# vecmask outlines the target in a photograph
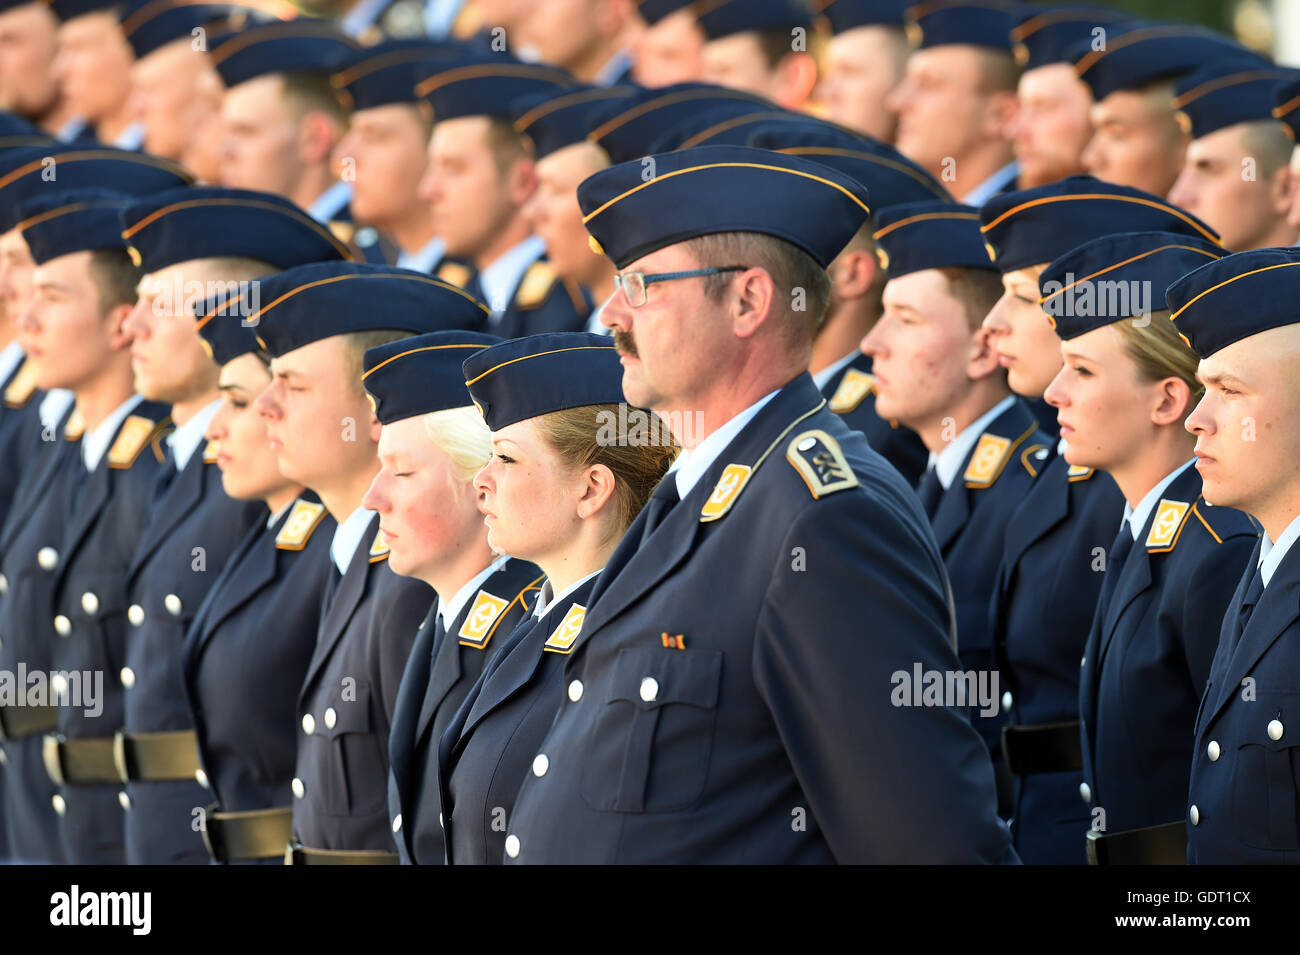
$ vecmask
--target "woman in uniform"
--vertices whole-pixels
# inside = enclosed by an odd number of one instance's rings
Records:
[[[439,761],[449,861],[455,864],[497,864],[518,850],[507,830],[515,796],[525,773],[545,774],[547,759],[536,750],[550,725],[563,694],[576,701],[582,695],[581,681],[563,682],[565,658],[577,637],[600,571],[676,457],[679,445],[655,414],[623,405],[622,366],[610,337],[584,334],[551,334],[514,340],[480,352],[465,362],[465,378],[492,431],[493,457],[476,478],[492,546],[529,558],[547,574],[542,593],[530,617],[515,630],[472,689],[441,739]]]

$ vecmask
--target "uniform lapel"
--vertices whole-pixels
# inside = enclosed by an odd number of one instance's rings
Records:
[[[389,748],[390,764],[402,812],[409,816],[409,758],[414,752],[415,728],[428,682],[425,678],[432,655],[438,610],[438,603],[436,599],[428,612],[418,632],[409,657],[408,670],[409,678],[403,679],[394,708],[390,730]]]
[[[141,565],[146,562],[158,546],[178,524],[195,511],[201,502],[205,488],[204,471],[208,466],[203,459],[202,448],[197,448],[154,510],[137,547],[129,574],[134,575]]]
[[[945,553],[950,545],[965,525],[969,512],[969,493],[959,473],[942,495],[932,522],[932,529],[941,552]]]
[[[1106,607],[1102,608],[1104,615],[1101,621],[1100,641],[1096,653],[1096,670],[1100,671],[1104,659],[1121,617],[1128,606],[1152,584],[1151,558],[1144,545],[1150,524],[1149,520],[1122,566],[1119,579]]]
[[[1051,451],[1053,458],[1035,481],[1021,506],[1015,512],[1007,534],[1007,549],[1004,561],[1006,566],[1013,567],[1028,549],[1070,515],[1070,485],[1067,474],[1069,467],[1068,462]]]
[[[331,655],[334,647],[343,634],[366,593],[371,564],[369,559],[372,542],[377,531],[378,515],[374,514],[355,550],[346,572],[339,583],[322,620],[320,632],[303,685],[303,693]]]
[[[203,621],[197,649],[201,650],[203,645],[226,619],[246,604],[275,580],[279,554],[273,543],[274,537],[283,521],[283,514],[280,521],[269,530],[259,523],[252,528],[235,560],[228,562],[231,574],[222,587],[211,589],[214,598]]]

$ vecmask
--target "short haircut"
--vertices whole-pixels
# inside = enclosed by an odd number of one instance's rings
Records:
[[[532,149],[529,140],[515,129],[512,122],[500,117],[489,117],[489,123],[485,141],[495,161],[499,174],[504,176],[517,161],[532,158]]]
[[[1282,124],[1275,120],[1265,119],[1243,123],[1240,140],[1246,154],[1255,159],[1258,175],[1262,180],[1271,178],[1281,169],[1289,166],[1294,144],[1287,134]]]
[[[981,92],[988,93],[1008,92],[1017,93],[1020,71],[1011,54],[985,47],[976,47],[979,63],[980,84],[979,88]]]
[[[362,376],[364,372],[364,354],[367,349],[390,343],[412,336],[414,332],[392,329],[376,329],[344,333],[342,336],[346,353],[345,375],[359,394],[363,394]]]
[[[737,265],[763,269],[771,276],[776,289],[776,300],[784,304],[784,311],[789,319],[786,324],[789,342],[802,347],[809,345],[825,321],[831,294],[831,281],[825,269],[805,251],[781,239],[761,233],[745,232],[729,232],[698,236],[683,243],[704,269]],[[706,297],[715,302],[722,301],[735,273],[722,273],[704,278]],[[793,307],[799,291],[802,291],[802,308]]]
[[[90,264],[90,273],[98,292],[100,310],[105,313],[122,305],[133,305],[137,299],[137,290],[142,274],[139,268],[134,265],[125,249],[100,249],[91,251]]]
[[[1000,275],[992,270],[958,267],[949,267],[938,270],[946,280],[949,294],[962,303],[965,308],[968,326],[971,331],[979,329],[984,319],[1001,297],[1004,292]]]
[[[313,111],[324,112],[342,126],[347,126],[347,112],[340,101],[338,94],[327,75],[313,72],[287,72],[279,74],[283,81],[282,94],[297,122]]]

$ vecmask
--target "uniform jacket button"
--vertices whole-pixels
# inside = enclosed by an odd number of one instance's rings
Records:
[[[545,775],[549,767],[549,758],[544,754],[538,754],[533,761],[532,766],[532,770],[535,776],[540,777]]]
[[[311,735],[314,733],[315,725],[314,717],[309,713],[305,713],[302,717],[301,723],[303,731],[307,735]]]
[[[51,802],[55,812],[62,817],[66,812],[66,803],[64,797],[60,794],[55,793],[52,797]]]
[[[584,687],[580,680],[575,679],[568,685],[568,693],[569,699],[573,702],[577,702],[582,698]]]
[[[55,673],[51,678],[51,686],[57,696],[61,697],[66,695],[68,688],[68,681],[66,676],[61,673]]]
[[[59,614],[54,619],[54,627],[58,635],[62,637],[67,637],[71,634],[72,628],[69,618],[65,615]]]
[[[209,780],[205,772],[201,767],[195,770],[195,777],[196,781],[202,788],[206,789],[210,788]]]
[[[120,671],[120,680],[123,687],[129,689],[133,687],[135,682],[136,676],[130,667],[123,667]]]
[[[180,598],[174,594],[167,594],[164,599],[164,608],[173,616],[180,616],[183,608]]]
[[[128,621],[134,626],[139,626],[143,624],[145,618],[145,614],[142,606],[138,604],[131,604],[127,612]]]
[[[131,801],[128,793],[124,790],[118,792],[118,800],[121,807],[124,811],[129,811],[131,808]]]
[[[98,597],[92,592],[87,592],[82,595],[81,601],[81,605],[84,612],[89,615],[93,615],[97,614],[99,607]]]
[[[1199,825],[1200,815],[1198,807],[1194,804],[1190,807],[1189,814],[1189,819],[1193,827],[1198,826]]]
[[[1004,712],[1008,712],[1012,709],[1013,701],[1013,697],[1010,691],[1006,691],[1002,694],[1001,701],[1001,707]]]
[[[0,573],[0,595],[5,595],[8,591],[8,584],[7,577],[2,573]]]
[[[1221,752],[1220,746],[1217,742],[1212,740],[1209,743],[1207,747],[1207,753],[1208,757],[1211,762],[1217,761],[1220,756]]]
[[[335,727],[337,720],[337,712],[331,707],[327,707],[323,715],[325,725],[328,729],[332,729]]]
[[[509,834],[505,841],[505,849],[507,856],[513,859],[518,857],[520,852],[520,842],[517,836],[513,834]]]
[[[304,797],[305,793],[305,787],[301,779],[297,777],[293,777],[291,784],[291,789],[295,797],[300,799]]]
[[[659,686],[657,681],[652,677],[645,677],[641,682],[639,690],[641,699],[646,702],[653,702],[657,697]]]
[[[1088,803],[1092,801],[1092,795],[1090,787],[1086,782],[1080,784],[1079,789],[1080,795],[1084,802]]]
[[[52,547],[47,546],[40,548],[37,554],[37,561],[40,568],[48,572],[53,570],[57,565],[59,556],[57,551]]]
[[[1282,738],[1284,731],[1283,725],[1279,720],[1275,719],[1268,723],[1267,728],[1268,735],[1273,741],[1277,741]]]
[[[400,830],[402,825],[402,817],[400,813],[397,813],[393,819],[392,824],[392,831],[397,834]]]

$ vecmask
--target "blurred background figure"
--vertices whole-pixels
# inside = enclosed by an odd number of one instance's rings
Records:
[[[631,64],[630,50],[641,27],[632,0],[548,0],[544,3],[528,3],[508,39],[511,49],[524,60],[542,62],[564,69],[583,82],[599,85],[611,85],[628,81]]]
[[[829,23],[833,35],[826,47],[818,95],[832,121],[891,144],[895,137],[897,117],[885,107],[886,98],[902,80],[908,53],[908,44],[903,28],[906,0],[831,0],[821,11]]]
[[[814,32],[812,10],[803,0],[709,0],[696,6],[700,24],[708,40],[703,51],[703,77],[705,81],[764,96],[785,108],[798,110],[806,106],[817,83],[816,36]]]
[[[1275,100],[1277,104],[1272,114],[1280,120],[1289,139],[1294,143],[1300,142],[1300,78],[1279,84],[1275,90]],[[1288,216],[1288,223],[1295,228],[1300,229],[1300,186],[1293,191],[1292,206]],[[1293,146],[1290,165],[1293,178],[1300,182],[1300,144]]]
[[[58,133],[66,141],[86,136],[123,149],[139,149],[143,141],[143,127],[133,121],[130,109],[131,71],[134,55],[118,19],[115,3],[110,0],[59,0],[50,4],[60,22],[57,34],[57,51],[52,68],[68,107],[81,122],[70,120]]]
[[[48,133],[57,133],[73,116],[73,111],[64,97],[52,69],[56,48],[57,19],[49,4],[40,0],[25,2],[0,4],[0,106],[35,123]]]
[[[633,48],[632,79],[641,86],[654,88],[698,80],[703,76],[703,49],[706,37],[696,17],[690,0],[641,0],[636,9],[645,25],[636,34]]]

